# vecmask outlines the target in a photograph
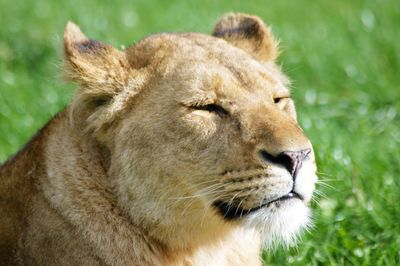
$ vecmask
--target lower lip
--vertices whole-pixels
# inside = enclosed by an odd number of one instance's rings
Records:
[[[302,200],[302,197],[298,194],[294,192],[291,192],[277,199],[271,201],[267,203],[266,204],[266,205],[270,205],[272,203],[280,201],[284,201],[290,199],[297,198],[301,200]]]
[[[268,202],[258,207],[246,210],[244,209],[232,206],[227,203],[221,202],[215,202],[214,205],[220,212],[224,217],[225,219],[230,220],[241,218],[262,208],[270,205],[273,203],[285,201],[291,199],[298,199],[302,200],[301,196],[295,192],[291,192],[277,199]]]

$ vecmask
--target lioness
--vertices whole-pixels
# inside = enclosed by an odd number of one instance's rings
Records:
[[[296,122],[296,111],[288,87],[288,81],[275,63],[278,53],[277,43],[260,18],[243,14],[227,14],[218,22],[211,36],[197,33],[161,34],[149,36],[121,52],[107,44],[89,39],[71,22],[66,27],[64,37],[65,60],[68,77],[80,85],[72,104],[57,115],[19,152],[0,167],[0,259],[3,264],[46,265],[261,265],[261,246],[272,244],[276,241],[291,242],[297,233],[309,223],[308,203],[311,199],[317,177],[314,156],[310,142]]]

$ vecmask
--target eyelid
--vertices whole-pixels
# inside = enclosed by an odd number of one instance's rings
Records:
[[[279,103],[281,100],[286,99],[290,99],[291,97],[289,94],[288,96],[284,96],[276,97],[273,98],[274,102],[275,103]]]
[[[211,103],[210,104],[200,105],[194,105],[190,107],[197,110],[202,110],[210,112],[215,113],[221,117],[225,116],[229,114],[229,112],[221,106],[217,104]]]

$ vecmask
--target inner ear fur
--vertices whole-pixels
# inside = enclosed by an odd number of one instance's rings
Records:
[[[258,61],[263,62],[272,62],[279,56],[278,42],[271,33],[269,29],[259,17],[245,14],[238,14],[230,13],[223,16],[215,26],[212,35],[216,37],[222,38],[231,44],[245,51]]]

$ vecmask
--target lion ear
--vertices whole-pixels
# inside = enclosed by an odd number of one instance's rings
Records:
[[[269,29],[259,17],[245,14],[236,14],[230,13],[223,16],[214,28],[213,36],[222,38],[231,44],[249,53],[252,57],[261,62],[267,62],[274,61],[279,55],[278,43],[272,35]]]
[[[124,83],[126,74],[128,67],[128,63],[125,54],[112,46],[98,41],[87,38],[82,32],[78,26],[71,22],[67,23],[64,33],[64,52],[66,67],[66,74],[68,79],[77,82],[85,88],[92,88],[98,90],[103,90],[103,92],[113,93]]]

